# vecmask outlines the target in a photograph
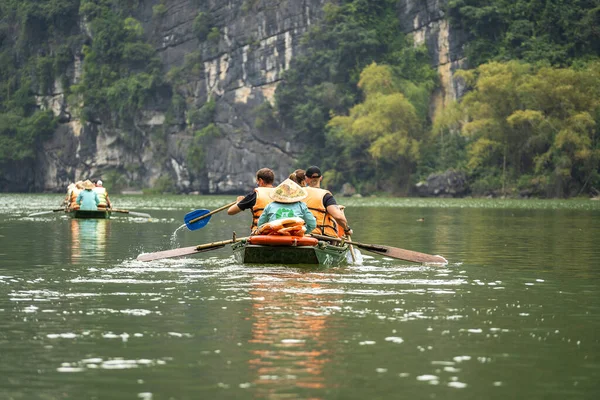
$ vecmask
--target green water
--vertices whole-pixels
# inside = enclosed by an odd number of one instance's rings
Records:
[[[526,399],[596,399],[600,394],[600,202],[585,200],[554,201],[394,199],[345,199],[355,241],[388,245],[446,257],[450,263],[444,267],[420,266],[363,252],[362,263],[327,270],[270,266],[245,266],[236,264],[228,247],[187,258],[142,263],[135,260],[137,254],[230,239],[234,230],[238,236],[248,235],[249,213],[230,217],[218,212],[201,231],[179,230],[185,213],[198,208],[214,209],[233,200],[229,197],[170,196],[152,197],[110,195],[116,207],[152,214],[150,220],[115,213],[110,220],[70,220],[59,212],[28,218],[29,213],[56,208],[61,195],[5,195],[0,195],[0,399]]]

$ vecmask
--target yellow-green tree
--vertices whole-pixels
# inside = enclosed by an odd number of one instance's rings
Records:
[[[531,65],[514,61],[506,63],[495,62],[482,65],[476,69],[457,73],[472,90],[448,113],[442,113],[434,125],[434,132],[442,132],[457,128],[469,139],[467,168],[476,181],[475,188],[507,191],[507,186],[515,183],[524,176],[532,182],[541,183],[550,195],[564,196],[576,194],[598,179],[598,165],[600,158],[600,149],[598,141],[598,123],[600,119],[600,62],[591,63],[584,68],[555,68],[547,67],[535,68]]]
[[[330,139],[339,141],[353,174],[363,168],[373,168],[376,176],[392,179],[398,187],[403,187],[407,191],[410,175],[420,157],[419,148],[423,130],[415,108],[400,90],[401,84],[394,76],[393,70],[389,66],[373,63],[362,71],[358,85],[364,95],[364,101],[350,109],[349,116],[334,116],[328,124]]]

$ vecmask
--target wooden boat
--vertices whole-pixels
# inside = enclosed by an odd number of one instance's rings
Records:
[[[111,215],[111,211],[104,209],[99,209],[97,210],[67,210],[66,212],[71,218],[86,219],[109,219]]]
[[[239,241],[232,244],[232,249],[236,260],[241,263],[248,264],[281,264],[286,265],[295,264],[318,265],[328,267],[336,266],[345,263],[349,247],[347,244],[335,245],[328,242],[309,237],[278,236],[256,235]]]

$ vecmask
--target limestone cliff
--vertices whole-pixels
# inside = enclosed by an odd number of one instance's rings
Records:
[[[107,174],[121,186],[139,189],[152,186],[161,179],[172,182],[179,192],[199,192],[209,194],[242,192],[253,186],[255,170],[266,166],[274,168],[278,182],[292,171],[295,160],[304,144],[292,142],[290,133],[275,124],[266,129],[257,128],[256,120],[260,107],[273,101],[275,91],[284,71],[293,64],[294,57],[302,52],[301,36],[323,16],[323,7],[329,0],[167,0],[162,2],[167,9],[158,17],[153,10],[160,0],[141,1],[135,17],[142,23],[148,41],[153,44],[161,58],[165,73],[184,64],[186,54],[199,52],[203,67],[183,83],[173,87],[173,92],[185,99],[186,109],[168,119],[166,99],[157,99],[152,106],[140,113],[133,126],[139,140],[127,142],[122,133],[105,120],[106,116],[98,115],[94,121],[82,124],[71,111],[59,84],[55,85],[53,95],[38,98],[39,106],[52,108],[55,114],[61,116],[62,123],[37,159],[32,178],[16,180],[13,190],[24,190],[18,182],[29,182],[38,191],[63,191],[69,182],[80,178],[99,177],[108,180]],[[452,80],[452,73],[464,63],[461,34],[450,29],[442,11],[447,0],[399,0],[398,17],[405,32],[413,34],[416,44],[426,44],[440,73],[442,85],[432,105],[432,111],[460,95],[463,89]],[[189,111],[203,106],[210,97],[215,101],[214,121],[222,134],[206,141],[202,168],[190,167],[187,155],[189,146],[193,145],[194,126],[189,117]],[[194,19],[201,12],[208,13],[219,34],[210,41],[200,41],[194,31]],[[75,84],[81,75],[81,57],[73,61],[70,77]],[[90,34],[83,20],[80,27],[83,33]],[[160,144],[152,138],[162,137]]]

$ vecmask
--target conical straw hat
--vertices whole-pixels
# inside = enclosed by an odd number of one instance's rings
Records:
[[[286,179],[272,191],[269,195],[273,200],[278,202],[285,203],[292,203],[300,201],[306,198],[308,194],[304,189],[295,182],[290,179]]]
[[[89,190],[94,189],[95,185],[89,180],[87,180],[83,182],[83,185],[84,189]]]

